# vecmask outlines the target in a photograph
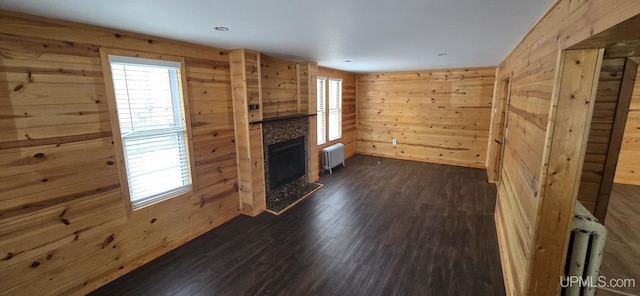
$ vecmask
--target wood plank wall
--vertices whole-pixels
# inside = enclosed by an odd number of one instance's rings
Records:
[[[640,72],[638,70],[634,86],[632,99],[625,128],[622,145],[617,166],[614,182],[619,183],[636,185],[640,185]]]
[[[618,99],[625,62],[625,58],[603,59],[598,86],[596,99],[588,141],[585,159],[583,167],[578,199],[588,210],[595,214],[596,204],[603,179],[603,175],[613,128],[614,118],[615,120]]]
[[[491,115],[491,107],[496,69],[492,67],[479,68],[361,74],[357,79],[358,106],[357,145],[356,152],[362,154],[484,168]],[[397,138],[397,146],[392,145],[392,138]]]
[[[538,221],[534,232],[535,248],[531,253],[530,275],[526,280],[526,284],[529,288],[529,295],[560,295],[559,278],[563,275],[565,258],[569,244],[573,216],[584,159],[597,88],[604,49],[582,49],[563,51],[559,60],[556,78],[556,90],[553,95],[544,152],[541,177],[544,182],[538,195],[539,199]]]
[[[301,113],[312,114],[317,113],[317,88],[318,66],[314,61],[313,63],[302,63],[298,65],[299,73],[300,95],[301,100],[300,109]],[[310,182],[316,182],[319,180],[320,166],[320,160],[319,149],[317,143],[317,116],[308,116],[309,130],[308,149],[310,155],[308,173]]]
[[[260,109],[250,110],[249,104],[261,105],[260,68],[260,53],[239,49],[231,52],[229,56],[233,104],[235,140],[238,169],[238,179],[240,199],[240,206],[242,213],[253,217],[266,210],[264,167],[263,145],[262,138],[262,124],[253,124],[252,122],[262,120],[262,113]]]
[[[72,23],[0,11],[0,146],[0,259],[0,295],[83,294],[98,287],[238,215],[238,191],[228,53],[224,50]],[[111,127],[99,52],[99,46],[186,57],[187,93],[189,98],[192,138],[195,155],[194,182],[198,190],[191,195],[172,199],[135,211],[128,217],[124,208],[117,170]]]
[[[321,76],[329,78],[339,78],[343,79],[342,86],[342,138],[333,141],[329,141],[322,145],[318,146],[320,154],[322,149],[336,143],[341,143],[345,145],[345,158],[348,158],[356,154],[356,120],[357,116],[356,101],[356,74],[339,70],[321,67],[318,67],[318,76]],[[321,161],[321,156],[318,160]]]
[[[598,89],[586,153],[579,190],[578,199],[594,216],[604,223],[613,184],[614,177],[619,160],[624,133],[638,67],[636,63],[626,58],[610,58],[603,61],[602,67],[599,77]]]
[[[289,115],[299,114],[298,97],[298,74],[296,62],[261,55],[261,68],[262,100],[263,118],[271,118]]]
[[[261,73],[262,107],[263,117],[266,119],[299,114],[316,114],[317,87],[316,80],[318,75],[319,68],[315,62],[297,62],[265,56],[261,54]],[[319,149],[320,148],[317,144],[317,116],[309,116],[309,138],[310,165],[308,169],[309,173],[310,182],[317,182],[319,178],[320,162],[321,161]]]
[[[498,79],[506,79],[513,73],[511,84],[511,98],[508,116],[509,133],[505,144],[501,180],[498,192],[496,215],[497,230],[500,235],[500,245],[507,293],[511,295],[543,295],[541,291],[558,285],[557,278],[543,279],[545,275],[532,273],[536,264],[540,264],[544,261],[533,261],[531,253],[549,251],[537,244],[539,238],[533,237],[539,222],[540,195],[541,186],[547,181],[541,179],[545,141],[554,90],[556,69],[560,51],[627,19],[640,13],[640,2],[633,0],[623,0],[612,3],[606,0],[581,1],[577,0],[558,0],[552,6],[522,40],[499,67]],[[541,228],[540,234],[546,230]]]

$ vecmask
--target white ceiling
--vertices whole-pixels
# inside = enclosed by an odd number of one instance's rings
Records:
[[[0,8],[10,10],[140,33],[229,49],[246,48],[260,51],[268,55],[295,60],[317,61],[321,66],[357,72],[366,72],[488,66],[498,65],[554,0],[292,0],[194,0],[182,1],[170,0],[0,0]],[[225,26],[231,29],[227,32],[214,31],[215,26]],[[446,57],[437,55],[446,52]]]

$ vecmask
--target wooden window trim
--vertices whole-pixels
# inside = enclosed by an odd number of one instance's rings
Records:
[[[115,148],[121,191],[126,213],[128,217],[134,212],[157,204],[172,199],[193,194],[197,189],[194,175],[195,171],[195,164],[190,117],[188,92],[185,89],[187,85],[186,74],[186,63],[183,57],[138,52],[126,50],[107,48],[102,47],[100,50],[100,56],[103,73],[111,126],[113,143]],[[179,72],[180,79],[179,90],[182,96],[181,104],[183,108],[186,132],[186,142],[188,154],[189,176],[191,185],[188,190],[180,192],[175,195],[158,200],[141,206],[134,209],[130,197],[127,174],[125,165],[124,150],[117,112],[115,93],[112,77],[111,66],[109,60],[109,55],[127,56],[132,57],[179,62],[181,65]]]

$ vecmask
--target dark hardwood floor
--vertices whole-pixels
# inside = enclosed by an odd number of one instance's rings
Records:
[[[601,296],[630,295],[640,295],[640,205],[640,186],[629,185],[625,184],[614,184],[612,190],[605,221],[605,226],[608,231],[600,274],[607,279],[631,279],[635,281],[635,286],[620,287],[605,289],[599,289],[597,295]]]
[[[103,295],[505,295],[493,216],[496,195],[495,186],[486,182],[486,174],[484,170],[364,156],[355,156],[347,160],[347,167],[335,169],[332,175],[322,175],[320,181],[326,186],[279,217],[264,213],[255,218],[240,216],[166,254],[90,294],[94,296]]]

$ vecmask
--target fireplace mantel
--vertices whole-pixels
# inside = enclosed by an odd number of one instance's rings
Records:
[[[317,140],[316,106],[317,102],[317,75],[318,67],[316,63],[308,62],[299,63],[266,57],[262,60],[261,53],[244,49],[232,50],[229,55],[233,105],[235,142],[238,170],[239,211],[244,215],[255,216],[266,210],[266,192],[265,167],[263,141],[263,125],[275,121],[279,121],[294,118],[306,118],[308,132],[306,144],[308,161],[307,174],[310,183],[318,180],[319,168]],[[281,86],[285,87],[296,86],[294,101],[289,97],[275,97],[269,92],[269,88],[263,89],[262,79],[267,79],[267,86],[279,94],[283,89],[273,89]],[[279,110],[274,110],[274,106],[282,105],[289,107]],[[267,102],[263,102],[263,93],[267,98]],[[273,117],[277,114],[283,115]]]
[[[281,116],[276,117],[264,118],[263,120],[257,121],[251,121],[250,124],[257,124],[269,122],[284,120],[289,119],[305,117],[317,116],[316,112],[313,114],[297,114]]]

